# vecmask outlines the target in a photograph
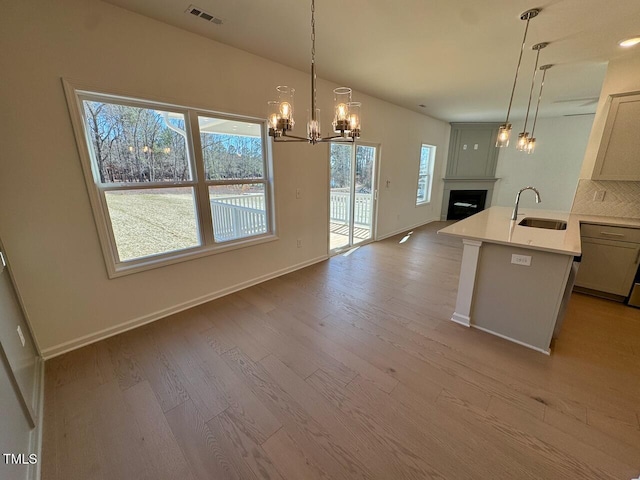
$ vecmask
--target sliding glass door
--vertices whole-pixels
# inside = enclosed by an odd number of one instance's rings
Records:
[[[356,144],[332,143],[330,147],[330,182],[329,229],[330,233],[329,244],[330,251],[335,253],[372,240],[373,236],[375,216],[375,204],[377,197],[375,177],[376,171],[377,147],[372,145]]]

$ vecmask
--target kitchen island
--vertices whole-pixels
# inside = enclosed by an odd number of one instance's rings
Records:
[[[517,221],[511,221],[512,209],[507,207],[492,207],[440,230],[439,234],[461,237],[464,245],[456,307],[451,319],[460,324],[485,331],[549,355],[549,349],[556,325],[560,324],[573,285],[574,267],[574,257],[580,255],[580,218],[563,212],[522,209]],[[553,230],[518,225],[526,217],[540,219],[549,219],[566,222],[566,230]]]

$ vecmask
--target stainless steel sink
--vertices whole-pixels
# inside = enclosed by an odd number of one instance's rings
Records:
[[[561,220],[527,217],[519,222],[519,225],[528,227],[548,229],[555,230],[566,230],[567,226],[566,222]]]

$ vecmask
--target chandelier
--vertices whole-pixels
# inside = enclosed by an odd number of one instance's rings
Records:
[[[269,136],[273,137],[274,142],[307,142],[313,144],[329,141],[341,141],[352,142],[360,137],[360,115],[361,103],[352,101],[352,89],[347,87],[341,87],[334,89],[334,119],[332,124],[335,135],[322,137],[320,121],[320,111],[316,106],[316,79],[315,56],[315,0],[311,0],[311,107],[307,127],[307,137],[294,136],[288,133],[293,129],[295,123],[294,118],[294,97],[295,89],[288,86],[280,86],[276,87],[277,95],[277,100],[268,102],[269,110]]]

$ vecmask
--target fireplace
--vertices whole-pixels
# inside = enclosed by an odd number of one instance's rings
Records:
[[[494,185],[498,178],[444,178],[444,188],[440,219],[444,221],[450,219],[461,219],[490,207],[492,203]],[[451,206],[456,203],[468,203],[472,206],[459,205],[455,205],[454,211],[451,211]],[[482,198],[476,197],[479,192]],[[467,197],[469,194],[475,197]]]
[[[451,190],[449,197],[447,215],[446,220],[458,220],[466,218],[479,212],[484,209],[487,196],[487,190]]]

